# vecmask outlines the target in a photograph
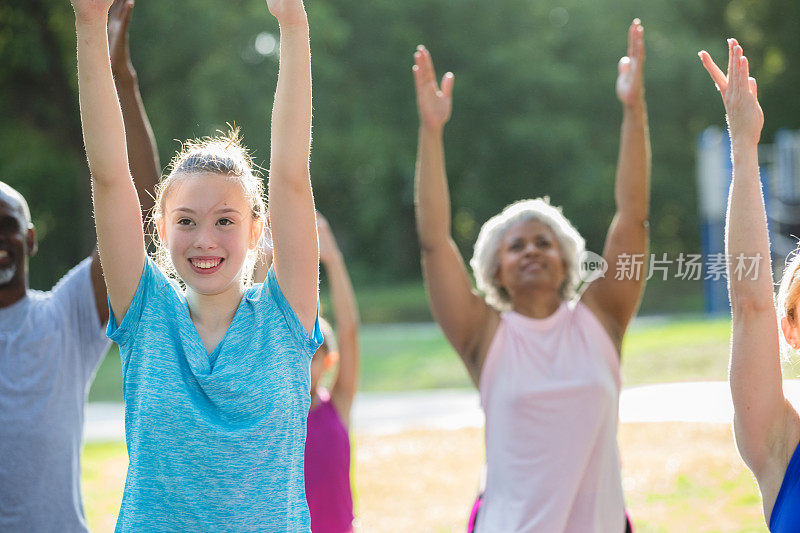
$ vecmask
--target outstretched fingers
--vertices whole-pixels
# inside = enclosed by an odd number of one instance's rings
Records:
[[[755,78],[750,76],[749,71],[749,61],[746,56],[742,55],[740,60],[741,68],[740,66],[741,82],[741,91],[744,93],[750,93],[757,101],[757,84]]]
[[[733,70],[735,70],[735,58],[734,60],[735,52],[735,47],[739,45],[736,39],[731,38],[727,40],[728,44],[728,53],[729,51],[727,74],[727,79],[730,81]]]
[[[734,48],[734,59],[737,65],[736,76],[737,90],[744,94],[748,92],[751,94],[757,99],[757,83],[754,77],[751,77],[749,73],[749,61],[747,57],[743,55],[743,50],[741,46],[737,44]]]
[[[125,0],[115,0],[111,6],[109,12],[109,20],[114,19],[119,19],[125,4]]]
[[[637,24],[636,35],[636,57],[639,61],[640,65],[644,61],[646,53],[644,43],[644,29],[642,25],[640,20],[638,18],[634,20]]]
[[[418,112],[423,126],[439,131],[449,119],[451,107],[454,78],[450,71],[442,77],[440,86],[435,76],[435,71],[430,53],[425,47],[420,45],[414,55],[415,63],[413,69],[416,91]]]
[[[729,49],[729,57],[728,74],[725,80],[728,84],[722,94],[726,113],[730,138],[737,140],[737,144],[743,143],[756,145],[759,141],[761,130],[763,126],[763,113],[758,103],[757,96],[757,85],[755,79],[749,75],[749,60],[744,56],[742,48],[735,39],[728,39]],[[713,63],[705,52],[701,52],[700,57],[709,72],[718,84],[723,76],[718,69],[713,67]]]
[[[751,77],[748,79],[750,91],[756,99],[758,98],[757,93],[757,83],[755,78]]]
[[[431,56],[429,51],[424,46],[420,45],[414,55],[415,63],[414,73],[418,84],[418,88],[423,85],[432,83],[436,85],[435,73]]]
[[[110,10],[108,22],[109,50],[110,48],[112,68],[116,70],[125,66],[129,61],[129,38],[128,31],[132,10],[134,5],[133,0],[115,0]]]
[[[418,96],[420,96],[426,83],[425,79],[425,75],[424,68],[421,64],[421,53],[416,51],[415,56],[415,63],[412,69],[415,85],[416,92]]]
[[[701,50],[698,54],[702,64],[709,74],[720,92],[724,95],[727,89],[728,83],[727,77],[715,63],[706,50]]]
[[[421,76],[420,70],[421,70],[419,66],[416,62],[416,53],[415,55],[415,63],[412,67],[412,71],[414,79],[415,87],[417,93],[419,93],[421,82],[420,80]]]
[[[740,59],[741,79],[743,85],[749,83],[750,76],[749,75],[749,62],[746,56],[741,55]],[[750,86],[748,85],[748,90]]]
[[[639,18],[635,18],[632,22],[628,34],[628,45],[627,56],[638,61],[644,60],[643,28],[643,27]]]
[[[120,31],[127,31],[128,23],[130,19],[130,15],[133,5],[133,0],[115,0],[110,9],[109,16],[109,22],[116,21],[120,23]]]
[[[628,37],[627,50],[626,55],[633,58],[635,49],[635,39],[636,29],[638,25],[637,23],[638,19],[634,19],[629,27],[628,33]]]
[[[443,76],[441,83],[441,91],[443,95],[447,98],[452,98],[452,95],[454,83],[454,77],[453,73],[449,72]]]
[[[619,60],[618,65],[618,75],[624,75],[632,69],[634,70],[629,75],[636,76],[640,75],[643,69],[644,53],[644,49],[643,28],[640,19],[635,18],[629,27],[628,34],[628,46],[626,55]]]
[[[618,74],[621,75],[625,73],[629,70],[631,63],[631,58],[628,56],[624,56],[619,60],[618,65]]]
[[[742,48],[737,44],[732,47],[732,64],[729,69],[731,73],[728,80],[729,82],[729,99],[733,100],[739,97],[743,89],[743,83],[747,78],[742,76]]]
[[[129,25],[132,11],[134,4],[133,0],[129,0],[124,3],[122,9],[121,26],[121,30],[125,36],[127,34]]]

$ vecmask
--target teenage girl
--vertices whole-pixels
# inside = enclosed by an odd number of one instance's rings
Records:
[[[764,514],[771,531],[777,533],[796,532],[800,523],[800,418],[783,393],[781,352],[800,347],[800,282],[796,279],[800,264],[800,253],[787,262],[780,287],[776,313],[767,223],[758,165],[758,148],[764,117],[758,101],[756,80],[749,76],[749,63],[736,39],[728,39],[728,72],[722,72],[705,50],[699,53],[700,59],[721,93],[727,116],[730,137],[733,174],[728,203],[726,226],[726,253],[731,260],[728,269],[728,284],[732,315],[732,331],[730,365],[730,383],[734,407],[734,429],[737,446],[742,458],[755,475],[761,492]],[[754,262],[759,267],[748,272],[736,266]]]
[[[105,26],[111,0],[71,0],[76,16],[80,102],[85,144],[91,173],[99,251],[107,284],[110,309],[109,336],[121,346],[129,468],[116,531],[309,531],[309,515],[304,495],[303,458],[310,385],[309,363],[322,340],[317,318],[318,245],[309,171],[311,116],[311,80],[308,24],[302,0],[268,0],[268,8],[280,23],[280,67],[272,117],[269,198],[275,261],[264,284],[248,287],[248,277],[266,218],[261,186],[235,136],[186,145],[159,186],[154,215],[163,262],[182,282],[183,290],[146,255],[139,202],[129,172],[124,129],[110,66]]]

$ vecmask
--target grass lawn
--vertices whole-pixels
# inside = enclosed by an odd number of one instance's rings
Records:
[[[353,279],[362,321],[373,324],[432,321],[425,290],[421,279],[391,283],[375,284],[369,280],[365,283],[357,279]],[[657,315],[681,313],[698,313],[704,310],[702,281],[673,279],[663,280],[657,275],[648,281],[640,308],[640,315]],[[321,293],[321,308],[324,314],[331,308],[329,294],[326,287],[326,281],[323,275]]]
[[[622,351],[622,368],[625,385],[635,385],[647,383],[686,381],[726,380],[729,356],[730,318],[708,319],[699,316],[664,320],[642,319],[629,331],[624,341]]]
[[[619,438],[623,469],[623,483],[628,510],[638,533],[685,531],[698,532],[766,532],[756,484],[735,451],[729,425],[661,423],[659,424],[622,424]],[[353,441],[354,487],[360,531],[377,533],[403,531],[462,532],[475,494],[483,458],[483,430],[471,428],[458,430],[419,430],[390,435],[355,434]],[[86,444],[83,461],[85,506],[92,531],[112,531],[119,506],[127,460],[124,444]]]
[[[730,321],[726,318],[711,320],[692,316],[672,319],[640,319],[627,335],[623,349],[623,376],[626,385],[661,382],[727,379]],[[361,391],[393,391],[444,388],[472,387],[471,383],[458,357],[446,341],[436,325],[428,324],[363,325],[361,334],[362,352]],[[90,401],[122,401],[119,355],[114,345],[100,367],[90,393]],[[786,377],[796,377],[797,369],[786,368]]]

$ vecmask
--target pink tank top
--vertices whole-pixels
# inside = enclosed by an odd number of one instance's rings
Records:
[[[484,501],[478,516],[476,532],[531,532],[624,533],[626,524],[617,441],[618,407],[621,381],[618,353],[607,333],[591,311],[581,302],[562,303],[554,314],[544,319],[531,319],[513,311],[504,313],[482,369],[479,388],[486,421],[487,474]]]
[[[350,483],[350,446],[349,435],[334,406],[326,389],[318,389],[317,394],[321,402],[309,412],[307,426],[307,436],[305,448],[305,491],[311,518],[311,532],[316,533],[350,533],[353,529],[353,507]]]

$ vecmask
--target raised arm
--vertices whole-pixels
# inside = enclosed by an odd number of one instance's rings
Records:
[[[108,29],[111,66],[122,111],[131,171],[143,213],[147,214],[153,205],[153,195],[160,172],[160,165],[154,137],[140,94],[137,75],[130,59],[128,29],[132,10],[134,4],[132,0],[114,0],[109,16]],[[97,309],[102,323],[108,319],[107,291],[98,254],[95,250],[93,257],[92,274]]]
[[[783,395],[778,329],[774,300],[767,222],[759,174],[757,148],[764,119],[757,97],[756,80],[749,76],[749,64],[735,39],[730,39],[727,76],[717,67],[707,52],[700,52],[701,61],[721,92],[727,115],[731,144],[733,171],[726,222],[726,253],[735,263],[737,256],[762,258],[756,275],[740,276],[728,269],[728,284],[732,315],[730,382],[734,407],[734,429],[740,453],[759,481],[764,499],[765,510],[771,508],[798,436],[798,416]]]
[[[107,30],[107,19],[111,0],[71,0],[76,17],[79,94],[84,141],[92,180],[94,211],[97,232],[99,256],[102,262],[110,302],[117,319],[121,320],[127,310],[140,279],[145,257],[141,211],[136,191],[130,175],[123,119],[111,70]]]
[[[360,319],[357,304],[352,285],[345,263],[334,236],[326,219],[318,212],[317,219],[321,262],[324,266],[330,288],[333,310],[333,316],[338,344],[339,361],[337,374],[331,390],[332,400],[343,421],[347,424],[349,420],[351,407],[357,390],[360,351],[359,340]]]
[[[619,155],[615,185],[616,212],[612,220],[606,240],[603,255],[609,266],[606,276],[592,283],[582,297],[582,301],[593,310],[604,325],[619,349],[626,329],[638,307],[644,286],[644,276],[616,279],[621,256],[646,255],[648,250],[648,238],[650,159],[650,149],[647,110],[644,96],[643,71],[645,56],[643,29],[638,18],[634,20],[628,30],[628,54],[620,60],[616,91],[623,108]]]
[[[482,348],[491,326],[492,317],[496,315],[482,299],[474,293],[464,262],[451,235],[451,213],[443,144],[443,130],[451,115],[454,78],[452,73],[445,74],[439,88],[430,52],[420,45],[415,53],[413,69],[420,121],[415,183],[415,200],[417,228],[421,249],[423,275],[434,318],[463,361],[472,379],[477,385],[484,354]]]
[[[269,187],[269,209],[274,252],[274,269],[279,284],[288,301],[304,326],[309,331],[313,328],[317,312],[319,257],[314,204],[310,181],[309,160],[310,153],[312,104],[311,89],[311,71],[308,22],[302,0],[268,0],[269,11],[277,18],[280,28],[280,67],[272,115]]]
[[[112,71],[115,81],[123,116],[130,167],[143,213],[148,213],[154,205],[153,193],[160,176],[161,168],[155,138],[141,98],[138,82],[138,77],[131,60],[129,46],[129,23],[134,4],[133,0],[115,0],[111,8],[109,18],[109,40]]]

